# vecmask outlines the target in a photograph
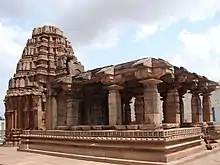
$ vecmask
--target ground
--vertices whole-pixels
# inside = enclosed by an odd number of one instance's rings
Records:
[[[12,148],[0,147],[0,165],[39,165],[37,164],[44,165],[64,165],[62,164],[69,165],[114,165],[112,164],[104,163],[100,163],[89,161],[78,160],[65,158],[49,156],[37,154],[23,152],[19,152],[14,148]],[[203,157],[186,164],[184,165],[219,165],[220,163],[220,151],[219,151],[212,154]]]

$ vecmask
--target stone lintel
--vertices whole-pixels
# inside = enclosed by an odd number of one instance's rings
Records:
[[[153,78],[149,78],[151,79],[147,79],[139,81],[141,84],[146,85],[156,85],[164,81]]]

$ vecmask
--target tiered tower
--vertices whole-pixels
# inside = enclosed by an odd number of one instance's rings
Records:
[[[26,46],[23,51],[22,56],[17,65],[16,72],[9,82],[9,88],[6,95],[5,100],[5,104],[6,110],[5,115],[7,123],[6,124],[6,140],[11,138],[12,133],[20,130],[29,129],[45,129],[46,103],[47,102],[46,98],[49,83],[56,78],[62,77],[68,75],[75,75],[79,73],[84,71],[84,68],[74,55],[73,49],[66,37],[64,37],[63,33],[60,29],[53,26],[42,26],[34,29],[32,33],[32,38],[28,40]]]

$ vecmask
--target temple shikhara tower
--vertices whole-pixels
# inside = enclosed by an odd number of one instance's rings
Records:
[[[203,76],[193,73],[182,67],[177,67],[162,59],[150,58],[144,58],[116,65],[111,65],[86,71],[75,55],[72,46],[60,29],[53,26],[44,26],[33,29],[32,37],[28,40],[17,66],[16,72],[10,80],[8,90],[5,99],[6,134],[5,145],[18,146],[18,150],[42,153],[52,152],[58,155],[72,154],[89,156],[91,160],[105,160],[115,162],[115,158],[121,163],[126,161],[133,162],[138,161],[167,163],[203,150],[205,146],[201,137],[205,138],[206,148],[212,148],[212,142],[220,138],[220,127],[213,122],[212,106],[210,98],[211,94],[219,84]],[[184,101],[185,94],[191,95],[191,105],[187,107]],[[191,122],[185,122],[185,112],[191,111]]]
[[[46,113],[48,110],[47,103],[49,102],[48,95],[49,95],[48,90],[51,82],[58,78],[63,77],[69,75],[75,75],[80,73],[84,71],[84,67],[80,63],[74,55],[74,51],[70,43],[63,34],[61,30],[55,27],[51,26],[46,26],[34,29],[32,34],[32,38],[28,40],[26,46],[23,51],[22,56],[17,65],[16,72],[9,82],[9,88],[5,99],[6,113],[5,111],[7,133],[6,134],[6,138],[10,138],[10,130],[19,131],[29,129],[34,130],[38,129],[45,130],[46,126]]]

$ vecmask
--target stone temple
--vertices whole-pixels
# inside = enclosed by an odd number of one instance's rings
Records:
[[[75,55],[72,46],[60,29],[53,26],[44,26],[33,29],[32,38],[28,40],[17,66],[16,72],[9,82],[9,87],[5,99],[6,137],[5,146],[18,146],[18,150],[66,156],[68,154],[73,154],[77,157],[100,161],[105,160],[123,162],[134,161],[167,163],[212,147],[212,141],[216,141],[220,138],[219,133],[220,127],[213,122],[213,118],[210,98],[211,92],[215,91],[217,83],[195,73],[190,72],[182,67],[177,67],[162,59],[150,58],[144,58],[116,65],[111,65],[86,71]],[[186,93],[191,94],[192,123],[184,123],[184,113],[185,109],[183,98]],[[205,145],[201,137],[205,138]]]

